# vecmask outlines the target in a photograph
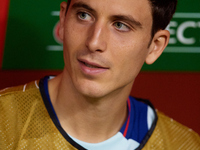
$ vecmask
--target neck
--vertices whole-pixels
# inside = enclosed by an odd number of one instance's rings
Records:
[[[51,99],[53,105],[62,127],[68,134],[80,140],[91,143],[97,143],[105,140],[111,137],[117,133],[121,128],[125,121],[127,117],[127,104],[126,99],[127,101],[128,96],[122,96],[118,94],[114,94],[111,96],[105,97],[100,99],[96,99],[90,98],[77,94],[77,92],[71,92],[73,91],[70,86],[65,86],[71,84],[69,80],[61,74],[54,79],[49,82],[49,91]]]

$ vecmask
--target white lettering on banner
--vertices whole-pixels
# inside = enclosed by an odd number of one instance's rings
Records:
[[[185,37],[184,34],[185,30],[189,28],[193,28],[195,29],[199,28],[200,29],[199,25],[200,23],[200,22],[188,21],[181,23],[178,27],[178,23],[175,21],[171,21],[167,28],[167,31],[168,29],[171,35],[176,35],[176,37],[177,35],[177,39],[176,38],[172,37],[173,38],[170,38],[169,44],[176,44],[177,42],[177,40],[178,39],[179,42],[186,45],[190,45],[195,44],[196,40],[194,37]],[[177,27],[177,31],[177,33],[175,29],[174,30],[173,27]]]
[[[59,16],[60,12],[61,11],[52,11],[51,14],[53,16]]]
[[[190,13],[178,12],[180,13],[175,13],[173,17],[174,18],[200,18],[200,13]]]
[[[49,51],[58,51],[56,52],[61,51],[63,51],[63,47],[61,39],[59,37],[59,29],[60,25],[59,22],[60,21],[56,22],[55,26],[53,28],[53,36],[54,40],[59,44],[57,45],[49,45],[45,48]],[[51,16],[55,16],[55,17],[59,16],[60,12],[61,11],[52,11],[51,14]]]
[[[177,37],[181,43],[186,44],[190,44],[188,45],[193,44],[194,44],[196,40],[194,39],[196,38],[190,37],[192,38],[188,38],[184,37],[184,31],[188,28],[196,28],[197,27],[195,22],[191,21],[187,21],[187,22],[182,23],[179,27],[177,31]]]
[[[175,16],[174,14],[173,19],[169,24],[167,28],[169,31],[171,35],[168,46],[164,51],[164,52],[171,53],[200,53],[200,34],[196,33],[200,31],[200,13],[175,13]],[[180,23],[178,23],[178,20],[176,22],[176,19],[180,19],[180,18],[186,20]],[[187,35],[185,34],[188,29],[193,32],[190,35],[189,36],[187,31]],[[179,46],[177,46],[178,42],[180,43]],[[193,34],[194,32],[195,34],[195,35]]]
[[[172,35],[176,35],[176,30],[171,27],[177,27],[178,25],[178,23],[174,21],[171,21],[167,27],[167,29],[170,33]],[[176,38],[172,37],[170,37],[169,42],[169,44],[176,44],[177,42]]]

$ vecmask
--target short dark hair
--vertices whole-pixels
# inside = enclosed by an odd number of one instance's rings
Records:
[[[148,0],[150,3],[152,11],[152,16],[153,20],[152,27],[151,35],[152,39],[153,37],[157,31],[162,30],[164,30],[167,26],[172,18],[172,17],[175,12],[177,4],[177,0]],[[67,11],[69,7],[71,0],[68,0]]]
[[[151,37],[152,35],[152,39],[153,37],[157,31],[162,30],[164,30],[167,26],[172,18],[174,13],[175,13],[177,4],[177,0],[147,0],[150,2],[152,9],[152,16],[153,20],[152,29]]]

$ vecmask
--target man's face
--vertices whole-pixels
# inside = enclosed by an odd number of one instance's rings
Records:
[[[150,5],[147,0],[124,0],[126,1],[118,0],[72,0],[63,22],[61,20],[61,38],[63,38],[64,56],[65,66],[64,71],[71,77],[73,85],[77,91],[85,96],[95,98],[99,98],[115,93],[129,92],[135,79],[141,68],[149,52],[148,44],[149,44],[151,37],[152,18]]]

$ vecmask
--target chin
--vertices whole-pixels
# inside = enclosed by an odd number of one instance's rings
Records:
[[[82,86],[78,86],[77,88],[78,92],[85,97],[92,99],[99,99],[103,97],[106,97],[104,96],[108,94],[106,93],[109,93],[106,89],[100,86],[95,85],[95,83],[94,83],[91,85],[83,86],[83,84],[78,84]]]
[[[89,98],[95,99],[99,99],[103,97],[105,96],[103,95],[106,95],[104,92],[97,89],[91,89],[91,91],[89,87],[88,89],[84,90],[86,89],[80,91],[83,96]]]

